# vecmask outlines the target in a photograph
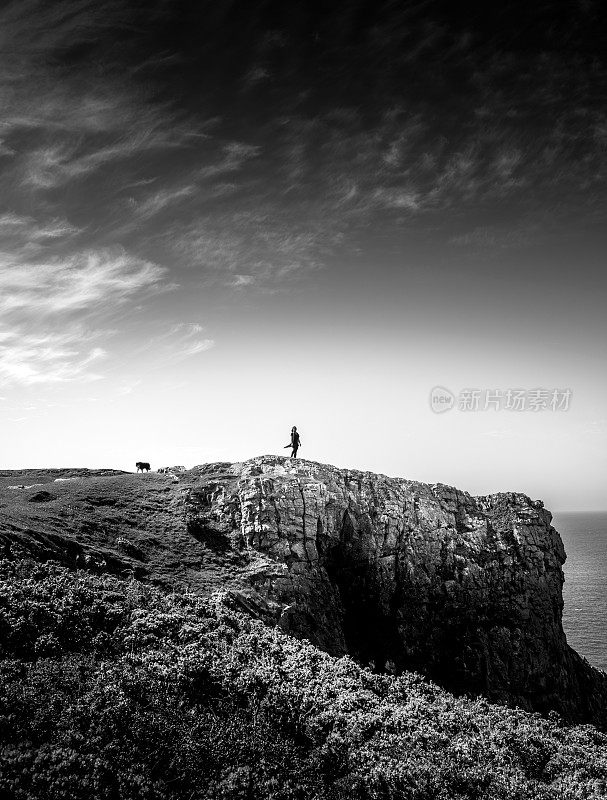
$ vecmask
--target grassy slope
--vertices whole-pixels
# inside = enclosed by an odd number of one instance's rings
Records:
[[[184,519],[186,497],[189,487],[205,485],[206,477],[191,472],[175,484],[169,475],[116,473],[103,475],[100,471],[74,470],[28,470],[0,472],[0,545],[40,560],[51,558],[73,565],[80,552],[79,563],[91,566],[105,559],[103,569],[122,575],[132,574],[166,588],[191,589],[203,595],[224,586],[246,587],[247,569],[256,569],[258,559],[252,559],[231,548],[218,549],[197,540],[187,530]],[[236,481],[235,475],[225,475],[225,481]],[[8,488],[20,484],[31,487],[24,489]],[[77,480],[54,480],[77,475]]]
[[[450,800],[457,798],[568,798],[605,798],[607,794],[607,736],[590,727],[567,727],[552,719],[453,696],[409,673],[398,678],[370,674],[348,658],[336,659],[230,609],[219,595],[204,600],[191,594],[169,594],[137,583],[27,561],[0,563],[0,654],[1,660],[0,733],[3,749],[0,796],[18,798],[226,798],[418,798]]]

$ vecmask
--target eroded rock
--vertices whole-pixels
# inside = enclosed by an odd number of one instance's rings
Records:
[[[431,485],[280,457],[260,457],[228,469],[238,480],[213,479],[207,468],[208,483],[189,497],[187,520],[209,539],[226,536],[245,551],[262,555],[270,566],[251,576],[252,589],[273,608],[280,627],[337,655],[347,653],[378,670],[399,671],[411,668],[422,672],[454,691],[481,693],[494,700],[541,710],[556,709],[570,718],[591,719],[604,726],[607,706],[607,676],[593,669],[568,647],[561,623],[564,547],[543,504],[517,492],[478,497],[441,484]]]

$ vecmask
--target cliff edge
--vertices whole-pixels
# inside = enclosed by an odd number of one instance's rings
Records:
[[[427,484],[282,457],[263,456],[238,464],[206,464],[178,475],[80,474],[53,479],[53,470],[40,471],[40,485],[20,483],[18,472],[0,475],[0,543],[7,557],[26,555],[137,578],[164,586],[203,594],[227,588],[242,607],[299,638],[306,638],[333,655],[348,654],[379,671],[417,670],[454,692],[481,694],[493,701],[545,712],[554,709],[570,721],[586,721],[607,729],[607,675],[595,669],[569,647],[561,625],[564,547],[542,503],[515,492],[476,497],[448,486]]]

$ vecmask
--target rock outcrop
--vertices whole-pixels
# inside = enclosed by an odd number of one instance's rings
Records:
[[[594,669],[568,646],[561,625],[564,548],[542,503],[515,492],[476,497],[448,486],[427,484],[267,455],[239,464],[209,464],[181,473],[176,486],[168,475],[114,476],[54,485],[48,502],[29,503],[25,497],[18,515],[0,507],[0,540],[6,552],[33,554],[43,541],[45,556],[111,570],[163,585],[203,592],[227,588],[244,608],[296,636],[306,638],[334,655],[347,653],[381,671],[418,670],[452,691],[482,694],[492,700],[546,712],[553,709],[569,720],[592,722],[607,728],[607,675]]]
[[[429,485],[290,459],[262,457],[243,464],[237,486],[230,487],[220,480],[190,491],[186,523],[201,536],[240,537],[233,545],[267,555],[267,563],[250,576],[253,589],[273,607],[279,626],[297,636],[307,638],[332,654],[349,653],[380,671],[419,670],[453,691],[479,693],[497,701],[543,711],[556,710],[568,718],[591,720],[603,726],[607,723],[607,676],[592,668],[567,645],[561,623],[564,547],[542,503],[515,492],[476,498],[446,485]]]

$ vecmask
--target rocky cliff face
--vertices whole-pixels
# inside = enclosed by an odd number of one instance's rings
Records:
[[[594,669],[568,647],[561,625],[564,549],[541,502],[513,492],[478,498],[444,485],[431,485],[268,455],[240,464],[209,464],[179,474],[178,486],[173,475],[107,476],[87,483],[84,479],[31,489],[32,493],[46,492],[45,502],[24,496],[14,514],[7,503],[0,504],[0,539],[7,554],[27,553],[129,574],[153,582],[205,592],[218,588],[229,589],[241,605],[294,635],[307,638],[332,654],[349,654],[381,671],[419,670],[453,691],[482,693],[493,701],[515,703],[527,709],[558,711],[568,719],[590,721],[607,728],[607,676]]]
[[[592,668],[567,646],[561,623],[564,547],[542,503],[513,492],[478,498],[444,485],[428,485],[373,474],[339,469],[300,460],[264,457],[243,464],[236,487],[213,481],[189,494],[187,523],[205,537],[219,532],[238,539],[238,546],[265,554],[268,561],[249,576],[256,594],[266,599],[282,629],[309,639],[333,654],[348,653],[382,671],[420,670],[451,690],[477,692],[499,702],[509,702],[539,710],[556,709],[569,718],[590,719],[603,726],[607,720],[607,677]]]

